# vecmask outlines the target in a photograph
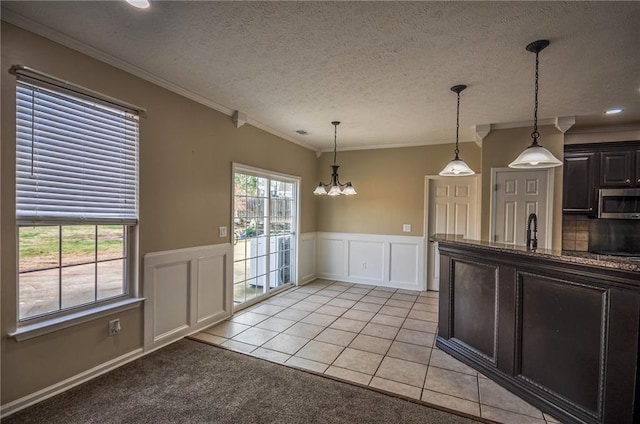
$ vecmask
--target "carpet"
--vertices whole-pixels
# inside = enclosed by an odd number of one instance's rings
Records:
[[[33,423],[61,424],[120,423],[227,423],[231,424],[258,423],[416,423],[471,424],[477,421],[452,414],[375,391],[198,342],[184,339],[170,345],[59,395],[46,400],[2,420],[2,424]]]

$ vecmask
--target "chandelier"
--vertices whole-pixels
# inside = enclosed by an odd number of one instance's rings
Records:
[[[336,164],[337,146],[337,126],[341,123],[338,121],[334,121],[330,124],[334,125],[334,155],[332,168],[331,181],[326,184],[320,181],[313,193],[315,195],[327,195],[331,196],[346,195],[353,195],[358,194],[350,181],[343,185],[339,180],[338,171],[339,166]]]

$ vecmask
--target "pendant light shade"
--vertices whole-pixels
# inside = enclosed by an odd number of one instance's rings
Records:
[[[538,99],[539,61],[539,53],[551,43],[547,40],[538,40],[527,45],[526,50],[536,54],[535,71],[535,91],[534,114],[534,128],[531,134],[532,140],[531,145],[520,154],[508,167],[520,169],[535,169],[556,167],[564,164],[554,156],[550,151],[538,144],[539,133],[537,127]]]
[[[521,169],[538,168],[548,168],[560,166],[564,164],[556,158],[549,150],[539,145],[532,145],[525,149],[508,167]]]
[[[347,195],[353,195],[358,194],[350,181],[345,184],[340,183],[338,172],[339,167],[336,163],[337,149],[337,126],[341,123],[338,121],[333,121],[331,125],[334,125],[334,159],[332,167],[331,183],[326,183],[320,182],[312,194],[317,195],[326,195],[330,196]]]
[[[475,173],[465,162],[459,159],[455,159],[450,161],[439,174],[441,176],[465,176],[474,175]]]
[[[439,174],[441,176],[465,176],[474,175],[475,173],[464,161],[459,158],[459,122],[460,100],[460,92],[466,89],[466,85],[458,85],[451,87],[451,90],[457,94],[457,109],[456,132],[456,139],[455,156],[453,160],[449,162]]]

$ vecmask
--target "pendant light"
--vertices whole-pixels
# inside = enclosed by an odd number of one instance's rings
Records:
[[[538,144],[539,135],[537,125],[538,102],[539,58],[539,53],[551,43],[547,40],[538,40],[527,45],[526,50],[536,54],[535,71],[535,91],[534,114],[534,126],[532,134],[531,132],[532,141],[531,145],[520,154],[513,162],[508,165],[512,168],[528,169],[537,168],[550,168],[560,166],[564,164],[554,156],[550,151]]]
[[[332,168],[331,182],[327,184],[320,182],[312,194],[317,195],[327,195],[331,196],[344,195],[353,195],[358,194],[350,181],[345,184],[340,183],[338,172],[339,167],[336,163],[337,147],[337,126],[341,123],[338,121],[334,121],[330,124],[334,125],[334,158]]]
[[[475,173],[464,161],[459,158],[459,122],[460,100],[460,92],[461,92],[468,87],[465,85],[455,85],[450,89],[457,94],[457,107],[456,130],[455,158],[447,164],[439,174],[441,176],[465,176],[474,175]]]

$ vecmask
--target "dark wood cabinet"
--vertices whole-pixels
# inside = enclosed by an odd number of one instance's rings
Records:
[[[484,374],[533,405],[567,423],[582,424],[636,424],[640,422],[640,273],[635,263],[624,270],[587,263],[578,263],[551,251],[539,253],[505,249],[503,245],[480,242],[438,239],[440,255],[439,326],[436,342],[437,347]]]
[[[598,192],[599,188],[617,188],[640,187],[640,141],[626,141],[620,142],[577,144],[565,146],[564,155],[563,184],[563,214],[580,214],[595,217],[597,213]]]
[[[635,160],[634,151],[605,151],[600,153],[600,185],[603,187],[627,187],[634,186],[636,181],[635,176],[636,173],[633,167]]]
[[[597,165],[598,155],[594,152],[566,152],[564,156],[563,201],[563,212],[567,213],[595,215],[596,211],[597,175]]]
[[[635,183],[637,187],[640,187],[640,150],[636,150],[635,153]]]

